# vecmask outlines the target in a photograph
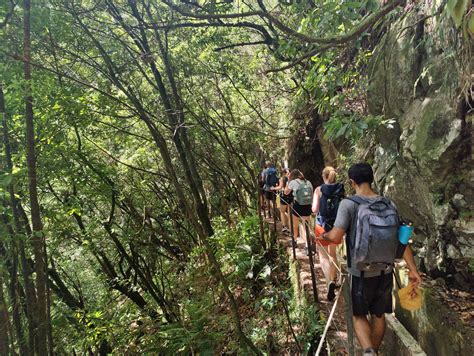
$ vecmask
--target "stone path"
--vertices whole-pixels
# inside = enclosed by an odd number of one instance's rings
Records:
[[[413,338],[393,315],[388,315],[388,319],[387,331],[378,356],[392,356],[396,353],[400,355],[415,356],[426,355],[415,340]],[[345,306],[343,296],[340,296],[332,322],[325,340],[325,344],[320,355],[328,355],[327,349],[329,349],[331,355],[341,356],[348,355],[348,341],[347,328],[345,316]],[[298,274],[298,279],[299,291],[304,291],[307,303],[314,303],[311,273],[309,258],[306,254],[305,249],[305,242],[299,238],[296,248],[296,270]],[[326,296],[327,292],[327,288],[326,284],[319,261],[319,257],[317,253],[313,257],[314,267],[316,272],[317,292],[319,299],[317,304],[326,320],[327,320],[331,312],[334,301],[329,302]],[[278,245],[286,249],[290,263],[294,261],[290,236],[281,232],[281,223],[277,222]],[[362,351],[355,337],[354,338],[355,355],[361,355]],[[273,219],[264,219],[270,229],[274,228]],[[345,261],[339,261],[343,266],[342,270],[344,270]],[[337,294],[342,290],[339,288],[336,292],[336,301],[337,299]],[[401,334],[408,334],[404,336]]]
[[[339,299],[335,314],[326,338],[325,350],[328,346],[328,341],[331,351],[331,355],[348,355],[347,333],[344,312],[344,300],[342,295]],[[296,266],[299,278],[299,284],[300,290],[304,292],[309,303],[314,302],[311,273],[309,258],[304,249],[306,245],[300,237],[297,242],[296,253]],[[317,291],[319,301],[318,306],[326,319],[329,317],[334,302],[328,301],[326,296],[327,292],[327,286],[322,271],[320,267],[318,253],[313,255],[314,266],[316,271]],[[290,261],[293,262],[293,250],[291,244],[291,237],[281,232],[281,224],[277,222],[278,241],[279,245],[285,247],[287,253]],[[273,220],[265,219],[271,229],[273,229]],[[340,287],[335,291],[339,294]]]

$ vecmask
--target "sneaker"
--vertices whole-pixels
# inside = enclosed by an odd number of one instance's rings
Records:
[[[335,293],[336,285],[334,281],[331,281],[328,285],[327,299],[330,301],[333,301],[335,297]]]
[[[309,250],[307,246],[305,246],[304,249],[306,256],[309,256]],[[315,252],[313,248],[312,247],[311,252],[314,256]]]
[[[368,349],[364,349],[363,354],[363,356],[377,356],[377,355],[376,351],[372,348],[366,348]]]
[[[289,229],[285,226],[284,226],[281,231],[283,232],[281,233],[289,233]]]
[[[290,248],[291,247],[295,246],[293,247],[297,248],[297,243],[292,240],[290,240],[288,244]]]

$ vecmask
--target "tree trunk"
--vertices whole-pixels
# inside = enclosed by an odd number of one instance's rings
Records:
[[[26,315],[28,322],[30,341],[30,348],[26,343],[25,336],[22,327],[20,317],[18,293],[18,288],[21,288],[18,282],[18,255],[19,251],[23,251],[22,255],[24,255],[24,246],[23,239],[19,239],[18,245],[15,238],[15,233],[22,231],[18,211],[17,199],[15,196],[13,182],[8,185],[8,191],[10,199],[10,205],[13,213],[14,225],[15,229],[11,234],[11,244],[12,264],[9,270],[10,276],[10,285],[9,292],[12,305],[12,315],[21,356],[22,355],[29,355],[34,345],[35,324],[29,312]],[[2,121],[3,143],[4,147],[6,171],[11,174],[13,166],[11,149],[7,119],[7,115],[2,86],[0,84],[0,113],[2,117]],[[26,267],[26,257],[22,262],[22,269],[26,292],[26,302],[29,308],[33,307],[36,303],[34,296],[34,290],[28,273]]]
[[[26,130],[27,162],[32,229],[33,229],[31,239],[35,260],[36,283],[37,303],[36,314],[38,323],[37,328],[38,341],[37,346],[37,353],[40,355],[48,355],[48,333],[49,325],[47,300],[46,265],[45,241],[40,213],[37,189],[36,164],[35,139],[31,81],[31,68],[30,63],[31,59],[30,48],[30,0],[24,0],[23,6],[24,14],[24,36],[23,40],[24,62],[25,96],[25,118]]]
[[[10,354],[9,345],[9,327],[10,323],[6,303],[4,298],[3,287],[3,280],[1,272],[0,275],[0,356],[6,355],[5,356]]]

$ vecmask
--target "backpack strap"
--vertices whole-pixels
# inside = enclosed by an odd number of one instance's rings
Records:
[[[352,196],[346,199],[350,200],[358,205],[365,204],[366,202],[361,198],[355,195],[353,196]]]
[[[347,267],[351,269],[351,251],[350,234],[346,232],[346,247],[347,263]],[[354,195],[346,199],[348,199],[353,202],[358,206],[362,204],[366,203],[363,199],[355,195]],[[363,279],[363,274],[361,274],[361,275]]]

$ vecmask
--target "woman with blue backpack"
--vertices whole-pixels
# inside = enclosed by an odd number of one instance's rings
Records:
[[[289,178],[289,182],[284,191],[285,195],[293,194],[293,203],[292,214],[291,214],[293,222],[293,236],[297,242],[299,235],[299,219],[303,220],[304,223],[309,223],[311,213],[313,193],[313,187],[310,181],[306,180],[302,172],[297,169],[291,171]],[[303,229],[303,241],[306,243],[305,229]],[[307,248],[306,246],[307,254],[308,252]]]
[[[315,229],[321,229],[321,231],[327,232],[331,230],[334,224],[337,215],[337,211],[340,203],[344,197],[344,188],[343,184],[336,181],[336,172],[333,167],[327,166],[322,171],[323,184],[315,189],[313,199],[312,211],[316,216],[316,220]],[[327,298],[330,302],[335,298],[335,294],[337,275],[337,268],[336,270],[337,261],[336,248],[338,244],[327,242],[323,240],[316,240],[321,267],[327,283]]]

